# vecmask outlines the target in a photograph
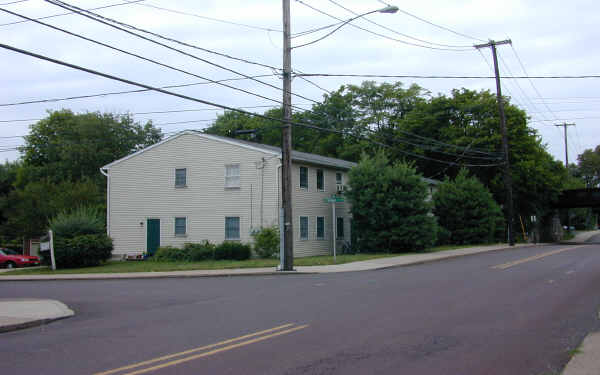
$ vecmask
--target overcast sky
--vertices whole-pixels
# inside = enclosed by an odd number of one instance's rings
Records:
[[[530,76],[599,74],[599,50],[594,44],[600,37],[600,5],[595,1],[411,1],[394,2],[401,10],[464,35],[459,35],[424,22],[403,12],[392,14],[375,13],[352,22],[381,36],[347,25],[322,41],[293,50],[292,65],[295,72],[346,74],[492,76],[490,49],[476,51],[471,45],[487,39],[512,39],[514,50],[510,45],[498,46],[501,75],[525,75],[517,55]],[[71,14],[46,19],[42,21],[178,68],[194,75],[171,70],[94,44],[32,22],[13,23],[21,18],[0,11],[0,41],[5,44],[153,86],[206,83],[169,90],[233,107],[276,106],[281,99],[281,91],[253,81],[241,80],[223,83],[258,94],[270,100],[206,82],[198,76],[218,81],[241,76],[151,43],[78,15]],[[13,148],[21,143],[31,124],[51,110],[66,108],[78,112],[95,111],[121,113],[137,113],[180,110],[194,111],[158,114],[135,114],[134,119],[142,122],[150,119],[166,133],[187,129],[203,129],[221,112],[204,105],[154,92],[134,93],[22,105],[5,105],[12,103],[132,90],[136,88],[0,48],[0,158],[13,160],[19,156]],[[207,49],[275,67],[282,65],[281,0],[184,1],[148,0],[96,10],[98,14]],[[600,79],[584,79],[503,79],[503,93],[531,116],[530,125],[539,131],[551,154],[564,162],[564,130],[553,125],[565,121],[578,124],[568,128],[569,161],[574,162],[578,154],[599,144],[597,122],[600,118],[598,86]],[[314,10],[310,6],[341,19],[349,19],[354,15],[328,0],[291,0],[291,20],[292,34],[329,25],[338,21]],[[325,90],[334,90],[347,83],[360,84],[362,78],[311,77],[311,81],[321,88],[297,78],[293,82],[291,91],[306,98],[293,97],[293,105],[309,109],[310,99],[320,101]],[[496,90],[493,79],[398,79],[406,85],[416,83],[435,94],[459,88]],[[174,47],[246,75],[268,75],[274,73],[272,69],[229,59],[169,42]],[[33,18],[65,13],[63,9],[42,0],[28,0],[0,6],[5,9]],[[335,0],[340,5],[359,14],[382,8],[385,3],[377,0]],[[126,3],[122,0],[82,0],[70,3],[86,9]],[[307,43],[324,35],[331,29],[293,38],[292,45]],[[280,88],[282,82],[276,75],[259,79]],[[247,108],[262,113],[267,107]],[[0,0],[3,5],[12,0]]]

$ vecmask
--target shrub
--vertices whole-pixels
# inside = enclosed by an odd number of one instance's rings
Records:
[[[269,258],[276,254],[279,250],[280,242],[278,226],[273,226],[271,227],[265,227],[258,231],[252,234],[254,241],[254,250],[257,255],[262,258]]]
[[[501,210],[489,191],[477,178],[468,176],[467,170],[462,169],[453,181],[446,179],[438,188],[433,197],[434,205],[434,211],[440,225],[444,230],[446,243],[459,244],[472,244],[493,242],[497,236],[503,234],[503,218]]]
[[[350,189],[346,194],[352,206],[353,225],[355,229],[358,245],[362,251],[383,251],[388,252],[419,251],[432,246],[436,242],[437,225],[434,217],[430,215],[431,204],[427,200],[428,192],[427,185],[411,164],[398,162],[391,165],[384,153],[380,152],[373,157],[363,156],[359,164],[349,171],[349,185]]]
[[[160,247],[152,258],[157,261],[185,261],[189,262],[196,261],[200,261],[214,259],[214,255],[216,246],[207,241],[200,243],[185,243],[183,248],[179,248],[171,246],[166,246]]]
[[[251,247],[249,244],[245,244],[237,242],[224,242],[217,246],[215,250],[215,260],[245,260],[251,258]]]
[[[97,208],[88,206],[81,206],[71,211],[65,211],[61,212],[51,220],[49,224],[51,229],[56,237],[69,238],[73,238],[77,236],[93,234],[102,234],[105,230],[105,225],[103,217]]]
[[[81,267],[96,266],[110,258],[113,247],[111,238],[104,234],[86,234],[71,238],[57,237],[54,243],[54,252],[57,268],[76,268]]]
[[[185,243],[183,249],[185,251],[189,252],[190,261],[198,261],[209,260],[214,259],[216,246],[208,241],[205,241],[201,243]]]

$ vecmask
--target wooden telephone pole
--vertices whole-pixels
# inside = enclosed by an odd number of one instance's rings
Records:
[[[567,134],[567,127],[570,126],[574,126],[577,124],[573,123],[566,123],[566,122],[562,124],[555,124],[555,126],[564,128],[565,154],[565,166],[567,169],[568,172],[568,153]]]
[[[499,111],[502,139],[502,148],[504,156],[504,179],[506,199],[505,204],[505,214],[507,222],[508,242],[510,246],[514,246],[515,242],[514,235],[514,213],[512,187],[512,179],[510,171],[509,157],[508,148],[509,150],[506,125],[506,116],[505,116],[503,99],[501,89],[499,70],[498,66],[496,46],[506,44],[512,44],[512,40],[508,39],[509,40],[497,41],[490,40],[488,43],[476,45],[473,46],[478,49],[490,47],[492,52],[495,73],[495,77],[497,92],[497,99]]]
[[[283,220],[283,244],[284,246],[282,268],[283,271],[293,271],[293,238],[292,193],[291,157],[292,147],[292,140],[291,117],[292,113],[291,102],[291,48],[290,17],[290,0],[282,0],[283,10],[283,105],[284,124],[282,131],[282,166],[281,170],[282,192]]]

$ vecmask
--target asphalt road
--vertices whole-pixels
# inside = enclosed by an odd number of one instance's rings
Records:
[[[542,247],[495,252],[420,265],[378,271],[317,275],[91,281],[0,282],[2,297],[41,297],[61,300],[77,312],[75,317],[35,328],[0,335],[1,373],[10,374],[233,374],[520,374],[558,375],[587,332],[599,329],[600,287],[600,245],[554,245]]]

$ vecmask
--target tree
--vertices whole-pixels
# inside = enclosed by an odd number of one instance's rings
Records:
[[[427,185],[413,167],[406,163],[398,162],[391,164],[383,152],[378,152],[375,156],[371,157],[364,155],[358,165],[349,171],[349,189],[347,196],[352,206],[353,227],[357,231],[358,245],[362,251],[384,251],[391,252],[414,251],[421,251],[435,244],[437,227],[434,217],[430,214],[431,204],[427,200],[428,192]]]
[[[600,146],[596,146],[595,149],[587,149],[581,154],[577,158],[578,162],[577,169],[576,173],[584,180],[587,187],[597,187],[600,183]]]
[[[163,134],[149,122],[143,125],[134,122],[130,116],[119,116],[112,114],[95,112],[91,113],[75,114],[69,110],[49,112],[48,117],[31,126],[30,134],[25,137],[25,145],[21,148],[23,164],[17,183],[22,186],[29,182],[44,179],[57,183],[64,181],[77,181],[87,178],[97,182],[101,187],[106,184],[99,172],[100,167],[161,140]]]
[[[502,211],[487,188],[475,177],[469,177],[467,169],[462,169],[453,181],[447,178],[444,182],[437,186],[437,190],[433,196],[434,207],[433,211],[437,218],[446,243],[465,244],[490,243],[503,237],[504,232]]]
[[[391,155],[396,158],[405,157],[406,150],[425,158],[415,158],[417,169],[426,176],[440,178],[447,176],[453,178],[458,174],[461,166],[466,164],[491,165],[487,167],[467,167],[470,173],[478,178],[492,193],[496,201],[505,203],[505,192],[501,161],[501,137],[496,97],[488,91],[477,91],[463,89],[452,91],[449,96],[440,95],[419,103],[398,125],[395,140],[396,144],[392,150]],[[515,212],[524,216],[536,215],[540,216],[551,208],[551,203],[556,199],[567,176],[567,170],[548,153],[536,130],[527,126],[527,116],[525,112],[510,103],[510,98],[505,98],[505,107],[509,145],[509,155],[513,185]],[[435,160],[457,163],[453,166],[441,163]],[[412,145],[399,140],[408,138],[412,139]]]

